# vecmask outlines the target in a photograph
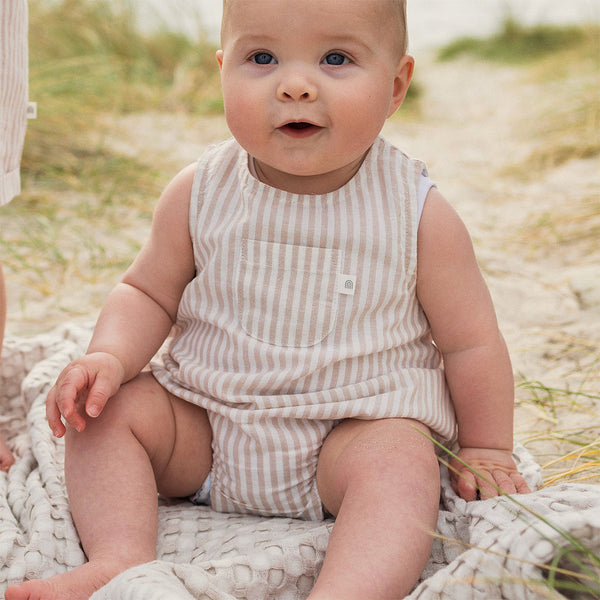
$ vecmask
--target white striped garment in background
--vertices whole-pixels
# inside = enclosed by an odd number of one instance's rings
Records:
[[[0,206],[7,203],[21,191],[20,166],[27,121],[28,81],[28,17],[26,0],[0,0]]]

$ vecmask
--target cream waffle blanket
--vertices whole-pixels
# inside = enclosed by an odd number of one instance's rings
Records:
[[[161,501],[157,561],[126,571],[93,596],[93,600],[153,600],[197,599],[298,600],[306,598],[318,573],[333,522],[312,522],[221,514],[180,501]],[[410,599],[501,599],[563,598],[559,593],[549,592],[546,582],[547,571],[540,565],[563,564],[573,553],[564,553],[570,534],[598,555],[600,551],[600,486],[565,484],[518,497],[519,505],[507,498],[467,503],[452,493],[447,473],[442,473],[443,492],[437,534],[431,558]],[[79,566],[85,560],[70,514],[63,479],[63,442],[53,438],[45,420],[45,395],[64,365],[84,351],[91,332],[87,327],[68,325],[52,333],[25,339],[6,339],[0,370],[0,427],[18,459],[8,474],[0,473],[0,592],[9,585],[26,579],[46,577]],[[532,487],[540,485],[540,471],[530,455],[520,446],[516,453],[523,473]]]

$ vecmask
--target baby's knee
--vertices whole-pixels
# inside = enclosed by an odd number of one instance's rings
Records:
[[[163,422],[170,416],[170,406],[166,392],[149,372],[143,372],[120,387],[116,394],[109,398],[99,416],[94,418],[86,417],[86,428],[97,428],[101,427],[120,428],[124,427],[131,428]]]
[[[403,448],[399,446],[383,444],[379,447],[375,447],[369,454],[362,466],[362,471],[356,475],[371,482],[380,481],[392,491],[396,488],[403,488],[421,483],[432,489],[437,489],[439,485],[439,465],[434,451],[428,447],[424,447],[416,451],[414,447],[407,446]]]
[[[343,460],[344,466],[352,476],[358,479],[384,481],[388,486],[403,485],[412,480],[431,481],[435,486],[439,481],[439,467],[433,444],[428,437],[429,433],[426,427],[414,421],[403,419],[385,419],[378,421],[367,422],[348,445]]]
[[[361,506],[374,508],[386,506],[399,514],[420,514],[432,527],[435,520],[439,503],[440,481],[438,461],[427,428],[420,424],[404,419],[386,419],[378,421],[349,422],[341,425],[337,436],[332,437],[322,456],[324,460],[317,475],[320,496],[325,506],[332,514],[337,515],[348,498],[359,499]]]

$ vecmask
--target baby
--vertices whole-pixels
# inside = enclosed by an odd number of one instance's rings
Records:
[[[336,517],[324,563],[309,599],[366,600],[402,598],[411,591],[429,557],[438,512],[440,477],[433,439],[458,446],[458,456],[474,468],[476,475],[456,460],[453,486],[464,499],[529,491],[512,460],[513,378],[508,354],[464,224],[429,179],[424,164],[405,155],[379,136],[384,122],[402,104],[412,76],[414,61],[406,52],[405,0],[225,0],[219,60],[226,115],[233,139],[209,149],[197,163],[182,170],[166,188],[157,207],[150,238],[103,307],[87,354],[65,368],[47,399],[47,417],[55,436],[66,435],[65,470],[73,517],[89,562],[74,571],[7,589],[6,599],[84,599],[125,568],[156,559],[157,494],[189,498],[210,487],[210,505],[217,510],[312,519]],[[162,360],[143,372],[176,322],[180,331]]]

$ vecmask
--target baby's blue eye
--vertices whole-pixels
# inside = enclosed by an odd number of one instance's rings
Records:
[[[347,63],[348,60],[343,54],[335,52],[336,53],[331,53],[326,56],[324,60],[328,65],[335,66],[340,66]]]
[[[252,56],[251,60],[255,63],[259,65],[266,65],[273,64],[275,61],[274,57],[269,53],[265,52],[261,52]]]

